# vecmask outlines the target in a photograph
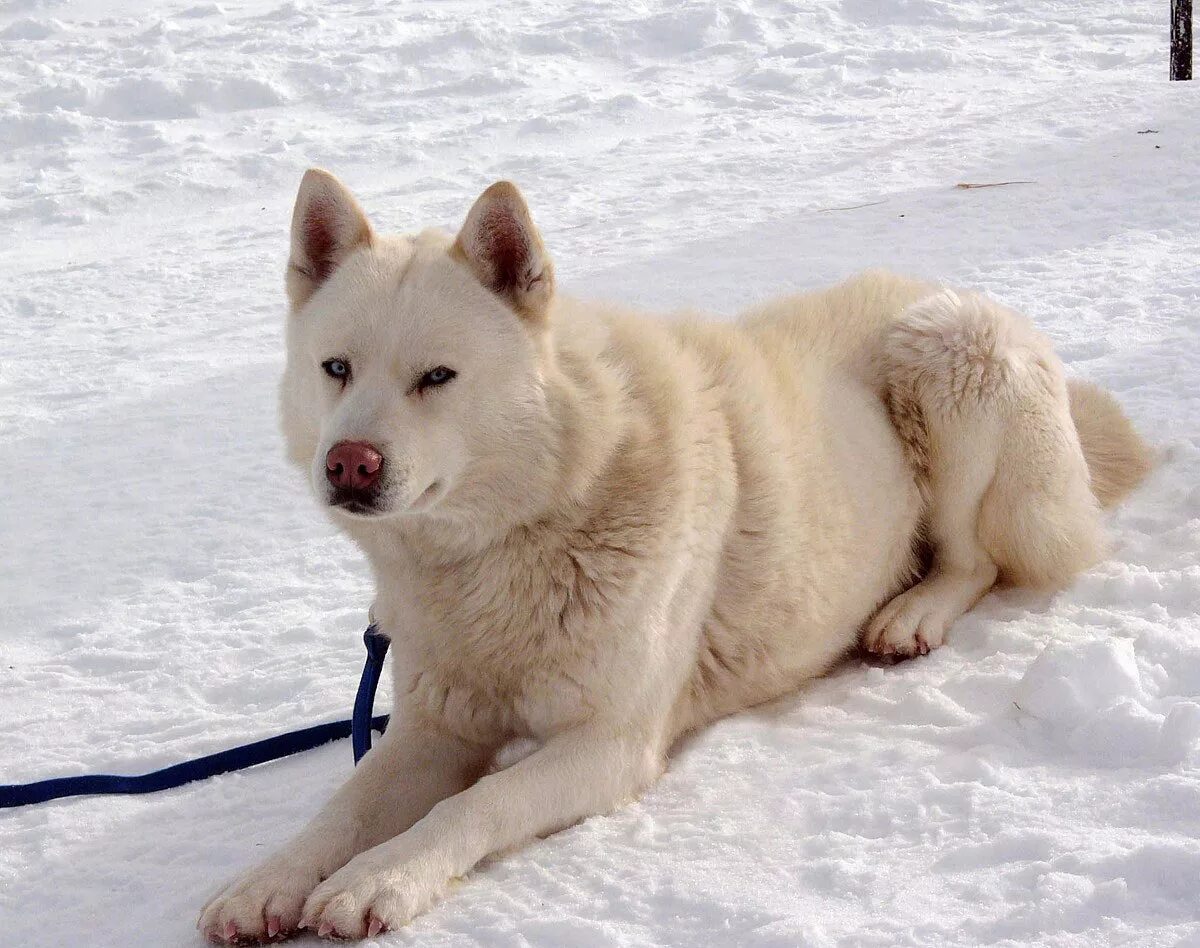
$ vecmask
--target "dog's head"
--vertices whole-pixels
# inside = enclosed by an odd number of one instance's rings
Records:
[[[553,269],[520,192],[506,181],[491,186],[473,205],[457,238],[432,231],[406,237],[377,235],[354,197],[333,175],[310,169],[301,182],[293,216],[287,286],[290,304],[286,369],[281,388],[282,423],[291,458],[307,470],[317,496],[340,519],[371,521],[503,506],[521,492],[522,455],[537,447],[549,421],[544,381],[548,352],[548,311],[554,292]]]

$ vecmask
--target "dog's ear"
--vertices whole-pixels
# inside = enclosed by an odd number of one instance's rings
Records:
[[[286,284],[289,298],[293,309],[299,309],[354,248],[372,242],[372,229],[362,209],[352,194],[335,176],[321,169],[311,168],[305,174],[301,182],[294,209],[291,227],[291,245]]]
[[[545,316],[554,291],[553,267],[520,191],[510,182],[500,181],[488,188],[473,205],[451,250],[451,255],[465,263],[483,284],[506,301],[523,317],[538,321]]]

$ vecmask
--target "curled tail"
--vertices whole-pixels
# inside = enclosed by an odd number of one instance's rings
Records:
[[[1076,428],[1090,474],[1092,491],[1103,508],[1108,509],[1117,504],[1143,481],[1154,465],[1154,453],[1137,432],[1112,395],[1094,384],[1078,379],[1069,379],[1067,383],[1071,416]]]

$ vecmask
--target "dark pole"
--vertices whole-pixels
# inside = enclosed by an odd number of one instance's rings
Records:
[[[1170,76],[1171,80],[1192,80],[1192,0],[1171,0],[1171,31]]]

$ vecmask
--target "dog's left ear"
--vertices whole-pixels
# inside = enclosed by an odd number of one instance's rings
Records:
[[[539,321],[545,316],[554,292],[553,266],[520,191],[510,182],[500,181],[488,188],[473,205],[451,250],[451,255],[468,265],[478,280],[512,306],[518,315]]]

